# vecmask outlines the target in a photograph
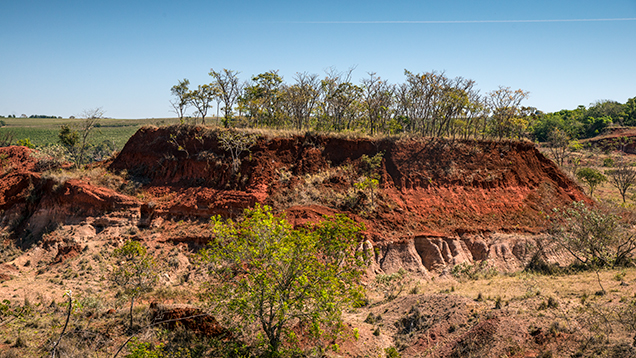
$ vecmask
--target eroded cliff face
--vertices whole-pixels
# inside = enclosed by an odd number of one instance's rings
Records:
[[[98,233],[110,227],[160,227],[165,220],[174,219],[206,220],[212,215],[235,216],[256,203],[268,204],[285,213],[292,224],[302,225],[336,213],[345,213],[367,226],[366,237],[376,250],[374,271],[391,273],[403,268],[426,277],[447,273],[453,265],[489,261],[493,267],[505,271],[517,270],[525,265],[532,256],[546,224],[545,213],[574,201],[588,200],[578,187],[553,164],[536,150],[532,143],[414,139],[352,139],[318,136],[259,137],[250,150],[242,153],[239,171],[233,173],[231,156],[217,142],[218,131],[200,127],[141,128],[112,162],[99,165],[140,187],[135,195],[126,195],[121,191],[98,186],[85,178],[60,181],[43,175],[27,149],[17,147],[1,148],[13,168],[0,174],[0,207],[3,211],[2,226],[13,231],[18,240],[35,242],[50,228],[62,225],[92,226]],[[378,175],[379,187],[372,192],[356,189],[354,184],[369,175]],[[369,174],[362,156],[371,157],[382,154],[382,163]],[[549,259],[556,261],[568,259],[554,252]]]
[[[553,246],[547,236],[542,234],[515,233],[511,234],[494,233],[496,234],[483,234],[458,236],[423,236],[407,237],[397,241],[375,243],[376,251],[375,263],[371,270],[376,273],[395,273],[401,268],[428,278],[434,276],[450,274],[456,265],[482,265],[482,270],[494,269],[499,272],[512,272],[522,270],[528,265],[535,255],[540,254],[542,260],[552,263],[569,264],[573,257]],[[538,252],[538,245],[542,245],[542,252]]]

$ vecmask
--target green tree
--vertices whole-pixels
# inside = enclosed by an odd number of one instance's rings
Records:
[[[254,209],[246,209],[244,220],[237,222],[229,220],[225,222],[219,217],[212,217],[212,227],[216,237],[201,254],[203,262],[207,264],[212,279],[208,286],[208,297],[226,326],[241,329],[254,326],[264,335],[267,347],[265,355],[269,357],[280,357],[283,349],[292,349],[295,345],[296,337],[291,328],[298,324],[315,337],[337,332],[341,327],[341,311],[344,306],[360,300],[363,292],[359,283],[366,262],[365,251],[358,250],[361,238],[360,232],[365,228],[342,215],[327,218],[322,222],[307,229],[293,229],[283,217],[273,215],[269,207],[257,205]]]
[[[625,120],[626,116],[623,105],[616,101],[608,100],[599,100],[592,104],[588,109],[586,115],[589,117],[599,118],[604,117],[609,117],[611,122],[609,123],[614,123],[624,125]]]
[[[590,117],[585,117],[583,124],[585,138],[590,138],[598,135],[602,133],[608,126],[612,124],[612,118],[608,116],[598,117]]]
[[[341,73],[332,68],[327,71],[327,76],[320,82],[320,92],[321,96],[318,105],[318,111],[320,119],[320,127],[330,130],[340,131],[346,129],[350,129],[358,113],[356,103],[360,97],[362,90],[360,87],[351,83],[351,75],[353,68]]]
[[[186,100],[196,108],[195,116],[200,117],[202,124],[205,124],[205,118],[212,103],[214,99],[219,96],[219,88],[212,84],[205,84],[203,85],[199,85],[198,88],[188,92],[186,95]]]
[[[275,126],[280,125],[282,95],[281,86],[283,80],[277,71],[270,71],[257,75],[252,78],[252,83],[244,89],[243,94],[239,100],[239,105],[243,108],[250,119],[253,125],[266,125]]]
[[[145,293],[152,291],[159,277],[159,268],[153,256],[147,252],[147,248],[137,241],[129,240],[120,248],[114,250],[112,255],[116,262],[111,273],[110,280],[117,286],[122,289],[122,294],[130,298],[130,312],[129,314],[131,330],[133,326],[133,307],[136,298]]]
[[[583,181],[588,185],[589,189],[589,195],[592,196],[594,191],[596,187],[607,180],[607,178],[604,174],[597,170],[589,167],[585,167],[580,169],[576,172],[576,177]]]
[[[173,86],[171,90],[172,95],[176,97],[175,99],[170,102],[172,106],[175,113],[179,118],[182,123],[186,114],[187,108],[190,103],[189,92],[190,94],[189,88],[190,82],[187,78],[182,80],[178,81],[178,84]]]
[[[540,142],[544,142],[549,140],[550,134],[557,130],[563,131],[566,135],[572,136],[567,130],[568,126],[565,121],[562,115],[555,113],[548,113],[546,114],[539,115],[538,119],[535,122],[531,130],[533,137]]]
[[[625,114],[625,124],[631,126],[635,126],[636,124],[636,97],[635,97],[628,99],[624,106],[623,110]]]
[[[375,193],[379,185],[380,176],[378,171],[381,166],[384,154],[384,152],[380,152],[372,157],[363,154],[360,159],[360,167],[362,175],[354,185],[358,189],[367,193],[370,198],[372,207],[375,207]]]

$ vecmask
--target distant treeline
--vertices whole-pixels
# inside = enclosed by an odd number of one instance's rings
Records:
[[[31,115],[27,117],[30,118],[51,118],[55,119],[59,118],[59,119],[63,118],[62,116],[58,116],[42,115]],[[6,116],[0,115],[0,118],[17,118],[15,114],[13,114]],[[21,115],[20,118],[27,118],[26,115]]]
[[[603,132],[608,126],[636,126],[636,96],[627,100],[624,105],[616,101],[606,100],[598,101],[592,104],[587,108],[582,105],[573,110],[563,110],[551,113],[539,113],[536,120],[531,129],[531,133],[533,137],[540,141],[546,141],[550,133],[557,129],[566,133],[570,138],[577,139],[589,138],[597,135]]]
[[[42,115],[32,115],[27,118],[60,118],[60,119],[63,117],[59,116],[60,117],[56,116]]]

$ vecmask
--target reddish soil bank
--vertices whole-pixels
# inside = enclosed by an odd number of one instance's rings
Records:
[[[620,151],[630,154],[636,154],[636,128],[632,127],[619,127],[606,130],[603,134],[592,138],[586,139],[579,141],[584,145],[588,144],[595,147],[603,149],[603,150]]]
[[[109,226],[134,225],[161,225],[159,218],[194,219],[206,220],[212,215],[235,216],[256,203],[270,204],[277,211],[286,212],[288,220],[297,225],[319,220],[322,216],[344,212],[366,225],[368,238],[379,250],[377,261],[384,270],[411,265],[412,270],[426,271],[466,261],[481,260],[495,255],[505,261],[508,255],[522,261],[528,256],[522,242],[507,239],[505,246],[485,237],[505,233],[526,235],[541,233],[546,225],[545,214],[574,200],[588,200],[577,186],[529,142],[462,141],[421,139],[353,139],[312,135],[275,137],[259,136],[250,150],[242,153],[239,169],[233,173],[231,155],[216,141],[219,131],[200,127],[174,127],[150,127],[139,130],[111,163],[102,163],[112,172],[127,178],[127,187],[139,187],[134,196],[126,195],[121,191],[92,185],[89,178],[63,179],[38,172],[38,162],[25,147],[0,148],[3,168],[0,174],[0,208],[3,212],[1,226],[12,231],[23,247],[38,241],[42,234],[62,224],[90,223],[97,232]],[[372,174],[379,178],[379,188],[374,192],[356,189],[355,183]],[[370,174],[362,156],[371,157],[382,152],[381,165]]]
[[[0,218],[0,229],[13,232],[16,241],[21,247],[29,246],[40,239],[43,233],[62,224],[83,222],[87,217],[107,217],[113,214],[117,216],[139,217],[143,203],[136,199],[116,192],[111,189],[91,185],[81,180],[47,177],[42,175],[40,160],[32,155],[34,151],[25,147],[13,146],[0,149],[0,209],[2,214]]]
[[[395,237],[434,233],[459,234],[469,232],[541,232],[545,225],[545,214],[553,208],[565,205],[574,200],[588,200],[576,184],[560,171],[555,164],[537,151],[531,142],[460,141],[417,139],[390,140],[350,139],[309,135],[280,138],[260,138],[249,152],[243,152],[239,174],[232,174],[229,153],[219,147],[215,132],[199,127],[178,130],[174,127],[143,128],[135,134],[110,166],[110,170],[123,171],[145,184],[145,191],[151,195],[155,212],[187,216],[234,215],[257,202],[274,204],[279,210],[287,210],[291,221],[309,216],[316,218],[328,212],[351,211],[367,224],[369,231]],[[361,169],[361,155],[373,156],[378,153],[384,153],[381,166],[377,172],[380,176],[377,205],[373,208],[354,208],[319,200],[309,201],[309,207],[293,207],[294,200],[280,200],[281,195],[291,195],[291,188],[301,186],[309,177],[326,173],[324,178],[315,188],[320,196],[335,192],[345,194],[355,180],[346,177],[346,164]]]

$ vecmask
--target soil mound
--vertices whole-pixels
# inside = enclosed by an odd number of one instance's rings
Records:
[[[587,144],[605,150],[615,150],[624,152],[630,154],[636,154],[636,128],[632,127],[619,127],[615,128],[612,128],[597,136],[587,139],[581,140],[581,144]]]
[[[576,184],[529,142],[429,139],[418,138],[402,139],[346,138],[314,135],[275,137],[259,136],[250,149],[241,153],[235,163],[228,148],[220,144],[219,137],[224,130],[190,126],[143,128],[134,135],[110,165],[109,170],[123,173],[143,185],[144,191],[152,205],[151,216],[166,216],[207,218],[212,215],[234,216],[258,202],[271,205],[277,210],[286,212],[289,220],[296,225],[318,220],[324,215],[344,212],[366,225],[368,237],[376,248],[376,271],[394,272],[401,267],[427,276],[429,271],[441,272],[457,264],[492,259],[495,268],[508,271],[521,268],[530,260],[535,237],[544,231],[547,223],[545,213],[574,201],[589,200]],[[378,188],[365,189],[362,185],[367,178],[378,178]],[[381,161],[374,168],[371,158],[381,156]],[[563,259],[555,253],[553,261]]]
[[[84,222],[88,217],[104,217],[113,214],[120,217],[123,213],[127,218],[140,220],[142,203],[137,199],[118,193],[112,189],[96,186],[79,179],[43,175],[42,159],[38,159],[35,151],[25,147],[13,146],[0,149],[0,208],[2,215],[0,222],[0,229],[13,232],[20,246],[27,247],[40,239],[43,232],[63,224]]]
[[[575,200],[587,200],[577,185],[561,172],[554,163],[538,152],[532,143],[521,142],[464,141],[417,139],[350,139],[311,135],[276,138],[260,137],[251,149],[242,153],[239,171],[233,173],[231,155],[218,144],[218,132],[200,127],[143,128],[135,134],[110,166],[113,171],[123,171],[145,185],[145,189],[156,198],[157,211],[176,215],[208,217],[213,214],[233,215],[257,202],[268,203],[281,210],[291,210],[298,216],[299,207],[323,206],[332,210],[357,214],[367,223],[370,231],[381,233],[383,237],[424,236],[431,232],[450,234],[489,232],[541,232],[545,224],[544,213]],[[361,191],[351,194],[358,180],[371,174],[365,172],[363,156],[372,157],[380,153],[383,158],[380,166],[373,174],[380,178],[377,205],[361,205],[370,194]]]
[[[135,196],[123,194],[121,190],[98,186],[82,178],[62,178],[41,174],[29,148],[11,147],[2,149],[3,171],[0,175],[0,209],[4,210],[2,226],[14,230],[23,247],[37,241],[47,229],[63,225],[91,225],[96,232],[110,226],[158,226],[167,218],[206,220],[212,215],[235,216],[256,203],[267,204],[286,214],[293,225],[302,225],[336,213],[346,213],[366,225],[369,244],[376,246],[376,271],[393,272],[403,267],[426,276],[431,271],[442,272],[456,264],[493,259],[497,269],[513,270],[523,266],[530,258],[533,238],[546,229],[545,213],[576,200],[588,200],[578,187],[530,143],[416,138],[394,139],[348,138],[307,134],[272,137],[254,134],[254,143],[248,150],[232,155],[230,148],[219,140],[224,130],[193,126],[144,127],[135,134],[112,162],[100,164],[127,179],[127,186],[137,188]]]

